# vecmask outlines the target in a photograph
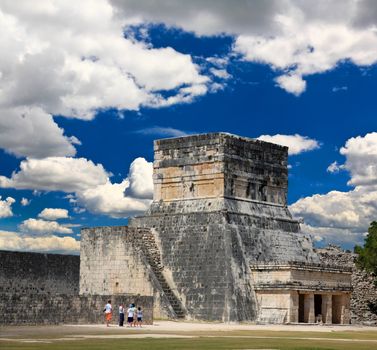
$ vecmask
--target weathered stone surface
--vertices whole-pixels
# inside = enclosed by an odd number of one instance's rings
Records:
[[[219,197],[240,198],[274,203],[285,205],[288,175],[287,170],[287,147],[241,137],[225,133],[211,133],[178,138],[158,140],[154,143],[155,158],[154,165],[154,180],[155,186],[154,201],[164,201],[194,198],[215,198]]]
[[[80,294],[84,295],[101,294],[105,295],[130,293],[129,294],[153,295],[153,285],[149,283],[148,264],[143,258],[140,247],[137,245],[138,233],[143,234],[140,230],[129,228],[125,226],[117,227],[101,227],[81,230],[80,273]]]
[[[334,245],[330,245],[325,248],[317,249],[317,252],[320,257],[322,263],[327,264],[332,264],[341,268],[352,268],[352,280],[353,292],[351,298],[351,321],[356,324],[377,325],[377,315],[371,311],[367,303],[371,302],[377,304],[377,287],[375,284],[376,276],[363,270],[360,270],[355,264],[357,254],[343,250],[339,247]]]
[[[79,296],[79,269],[80,257],[71,255],[47,254],[4,251],[0,251],[0,315],[0,325],[4,324],[8,325],[25,324],[91,323],[103,323],[103,308],[108,298],[112,300],[116,314],[116,307],[122,302],[126,304],[134,303],[143,307],[145,322],[151,323],[153,319],[153,297],[127,294],[107,295],[95,295]],[[118,320],[116,315],[114,323]]]
[[[49,295],[39,294],[0,294],[0,311],[2,316],[0,319],[0,325],[26,325],[49,324],[99,324],[104,322],[103,308],[109,298],[111,298],[114,312],[112,323],[116,324],[119,320],[117,310],[118,306],[122,303],[126,305],[133,303],[143,308],[144,324],[151,324],[153,321],[153,297],[147,296],[123,295],[97,295],[85,296],[61,294],[53,294]]]
[[[47,254],[5,251],[0,251],[0,294],[6,293],[19,294],[65,294],[67,295],[78,294],[79,280],[79,271],[80,257],[72,255]]]
[[[162,273],[163,267],[161,262],[160,251],[150,230],[146,229],[133,228],[125,226],[116,227],[101,227],[81,229],[80,295],[100,295],[137,294],[154,297],[155,317],[162,318],[171,317],[169,318],[182,317],[184,312],[180,307],[180,302],[175,296],[174,289]]]
[[[252,262],[273,261],[294,261],[315,263],[319,261],[313,250],[310,238],[300,233],[299,223],[292,219],[286,205],[287,177],[287,148],[281,146],[222,133],[216,133],[155,141],[154,183],[155,187],[154,200],[147,215],[130,220],[131,227],[149,227],[155,230],[161,249],[162,263],[171,274],[181,300],[190,318],[228,321],[237,320],[255,320],[257,312],[256,299],[249,266]]]
[[[298,262],[256,263],[251,266],[254,287],[257,297],[259,308],[257,321],[264,323],[301,322],[312,323],[316,322],[348,324],[350,319],[350,295],[352,291],[351,278],[351,269],[345,267],[341,268],[333,265],[317,264]]]

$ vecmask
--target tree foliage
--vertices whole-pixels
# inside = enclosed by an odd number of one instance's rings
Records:
[[[356,262],[359,267],[364,269],[377,275],[377,221],[373,221],[368,229],[368,233],[365,239],[364,247],[355,246],[355,253],[359,254]]]

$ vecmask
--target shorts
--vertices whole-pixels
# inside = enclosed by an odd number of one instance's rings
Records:
[[[140,322],[142,322],[142,317],[137,317],[137,321]]]
[[[128,323],[132,323],[134,319],[133,317],[128,317]]]
[[[107,313],[106,312],[105,317],[107,321],[111,321],[112,317],[112,313]]]

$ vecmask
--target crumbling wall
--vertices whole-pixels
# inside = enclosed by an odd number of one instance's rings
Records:
[[[334,245],[330,245],[325,248],[317,249],[317,252],[322,262],[326,264],[333,264],[339,267],[352,267],[352,283],[353,291],[351,297],[351,322],[357,324],[377,325],[377,314],[373,313],[368,305],[368,302],[377,303],[377,288],[375,284],[376,276],[359,269],[355,264],[357,254],[343,250],[339,247]]]

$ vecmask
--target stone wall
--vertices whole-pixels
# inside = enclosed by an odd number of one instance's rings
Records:
[[[153,269],[160,258],[160,252],[157,247],[153,246],[154,240],[149,229],[132,228],[124,226],[106,227],[85,228],[81,230],[80,271],[80,295],[109,295],[130,294],[151,296],[154,301],[154,317],[159,318],[175,317],[171,304],[165,295],[171,292],[169,285],[163,290],[166,281],[160,272]]]
[[[136,295],[97,295],[79,296],[79,272],[80,256],[20,252],[0,251],[0,325],[39,324],[80,323],[103,323],[103,317],[102,310],[107,300],[112,298],[114,307],[122,302],[126,304],[134,303],[141,306],[144,310],[145,321],[150,324],[153,319],[153,297]]]
[[[316,249],[323,263],[336,265],[340,267],[348,267],[352,268],[352,281],[353,291],[351,297],[351,322],[356,324],[377,325],[377,315],[372,312],[368,306],[368,302],[377,303],[377,288],[374,283],[376,277],[371,274],[357,268],[355,262],[357,255],[353,253],[344,251],[338,246],[331,245],[321,249]]]
[[[48,254],[6,251],[0,251],[0,293],[29,294],[65,294],[69,295],[78,294],[79,282],[79,273],[80,257],[72,255]]]
[[[193,198],[215,198],[221,196],[232,198],[244,198],[252,200],[276,203],[286,205],[286,193],[288,181],[287,162],[287,147],[224,133],[213,133],[209,134],[192,135],[187,137],[158,140],[154,143],[155,158],[154,165],[155,172],[154,180],[155,184],[154,201],[162,200],[166,201]]]
[[[81,230],[80,294],[84,295],[99,294],[107,295],[118,294],[130,294],[153,295],[153,286],[150,280],[148,265],[144,258],[138,241],[140,230],[126,227],[128,226],[121,226],[117,227],[98,227]]]
[[[251,266],[254,284],[256,289],[267,289],[265,288],[282,289],[291,288],[296,290],[305,291],[351,292],[352,288],[351,281],[351,269],[347,268],[341,269],[338,267],[315,264],[287,263],[275,264],[271,263],[269,264],[259,264]]]
[[[104,318],[103,309],[108,299],[112,300],[114,315],[112,323],[116,325],[119,320],[117,310],[118,306],[123,302],[127,307],[131,302],[143,308],[144,324],[151,324],[153,319],[153,297],[141,296],[126,296],[122,295],[112,296],[99,295],[89,296],[85,296],[58,294],[54,295],[32,294],[8,294],[0,294],[0,310],[1,316],[0,321],[0,325],[15,325],[62,324],[99,324],[104,322]]]

